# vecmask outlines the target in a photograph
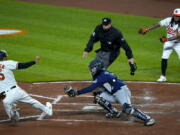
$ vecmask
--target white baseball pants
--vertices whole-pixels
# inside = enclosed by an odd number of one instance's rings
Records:
[[[48,108],[42,104],[38,101],[29,96],[28,93],[27,93],[22,89],[18,86],[15,86],[17,87],[13,89],[9,89],[6,93],[6,97],[3,101],[4,107],[7,114],[10,119],[12,119],[10,118],[14,115],[13,113],[14,111],[12,109],[12,104],[19,102],[22,102],[30,104],[34,107],[37,108],[46,113],[47,111],[48,113]]]
[[[180,42],[168,41],[169,42],[165,42],[164,44],[162,56],[162,59],[168,59],[173,51],[174,50],[177,54],[180,60]]]

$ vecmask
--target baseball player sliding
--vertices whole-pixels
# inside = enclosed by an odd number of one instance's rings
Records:
[[[2,100],[4,105],[5,110],[10,120],[14,121],[18,121],[19,119],[19,114],[16,105],[17,102],[22,102],[30,104],[34,107],[41,110],[43,112],[41,116],[41,118],[45,117],[47,115],[51,116],[53,114],[52,107],[51,103],[47,102],[46,105],[46,106],[42,104],[38,101],[29,96],[24,90],[19,87],[14,77],[13,70],[21,69],[25,69],[37,63],[40,59],[39,55],[38,57],[37,55],[33,61],[23,63],[11,60],[8,60],[7,57],[8,55],[6,51],[2,50],[0,50],[0,100]]]
[[[180,8],[177,8],[176,10],[175,8],[172,14],[172,17],[169,17],[162,20],[156,24],[153,25],[147,28],[143,28],[139,30],[140,35],[141,34],[145,34],[149,31],[155,29],[159,27],[166,27],[167,35],[168,36],[160,38],[160,41],[164,43],[163,51],[162,55],[161,66],[161,75],[159,79],[156,81],[161,82],[167,81],[166,74],[167,67],[168,63],[168,59],[173,50],[175,50],[178,55],[178,56],[180,60]]]

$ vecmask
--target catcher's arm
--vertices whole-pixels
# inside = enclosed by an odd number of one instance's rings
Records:
[[[65,86],[64,89],[64,93],[68,95],[70,97],[74,97],[78,95],[78,94],[77,90],[74,89],[70,86]]]
[[[1,92],[0,95],[0,101],[4,99],[6,96],[5,92]]]

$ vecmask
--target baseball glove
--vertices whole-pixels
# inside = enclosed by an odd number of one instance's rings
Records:
[[[129,62],[130,68],[130,75],[134,75],[136,70],[137,70],[137,66],[136,63],[133,63],[133,64]]]
[[[74,89],[70,86],[65,86],[64,89],[64,93],[68,95],[70,97],[74,97],[78,95],[77,90]]]
[[[0,95],[0,100],[3,100],[6,96],[5,92],[1,92]]]
[[[160,38],[160,42],[164,43],[168,41],[168,38],[167,38],[163,36],[164,37]]]
[[[139,29],[138,33],[140,34],[144,34],[143,35],[147,33],[147,32],[150,30],[146,28],[143,28]]]

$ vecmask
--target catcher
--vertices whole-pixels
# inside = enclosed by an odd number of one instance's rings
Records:
[[[106,117],[110,118],[111,117],[119,117],[121,113],[125,113],[129,115],[131,115],[143,121],[145,126],[150,126],[155,124],[155,120],[140,110],[135,108],[131,105],[131,93],[129,89],[126,84],[115,75],[113,73],[106,71],[103,67],[103,66],[102,62],[98,61],[92,61],[89,66],[89,69],[93,78],[93,83],[89,86],[78,91],[74,89],[70,86],[65,86],[64,89],[65,94],[66,94],[70,97],[75,97],[79,95],[87,93],[92,91],[99,87],[99,88],[103,88],[101,92],[98,92],[94,93],[94,102],[97,103],[107,111]],[[118,111],[110,102],[116,102],[122,105],[122,111]]]

